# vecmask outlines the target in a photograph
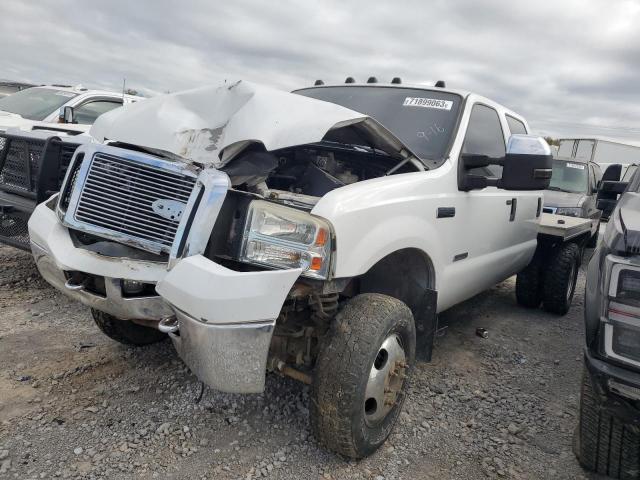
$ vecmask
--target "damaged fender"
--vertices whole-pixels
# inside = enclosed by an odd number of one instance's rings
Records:
[[[170,335],[180,356],[200,380],[216,390],[233,393],[258,393],[264,390],[265,375],[268,352],[276,320],[289,291],[301,273],[301,269],[243,272],[233,271],[211,261],[200,254],[181,260],[158,284],[155,290],[174,308],[180,329]]]

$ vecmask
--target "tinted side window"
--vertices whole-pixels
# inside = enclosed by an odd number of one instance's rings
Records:
[[[590,181],[589,181],[591,193],[595,192],[597,188],[597,177],[595,171],[594,165],[590,165]]]
[[[506,152],[505,147],[504,136],[497,111],[484,105],[476,104],[472,110],[462,150],[463,154],[485,155],[494,158],[499,158],[504,157]],[[502,167],[498,166],[491,166],[469,170],[472,174],[496,177],[501,175]]]
[[[635,165],[629,165],[621,181],[625,181],[629,182],[635,173],[638,167]]]
[[[517,119],[506,114],[507,123],[511,134],[526,134],[528,133],[524,124],[524,123]]]
[[[101,100],[99,101],[94,101],[86,103],[76,108],[74,112],[74,118],[77,124],[93,124],[98,116],[122,105],[122,102]]]

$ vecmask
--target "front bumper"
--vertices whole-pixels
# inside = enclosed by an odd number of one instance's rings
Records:
[[[37,267],[41,274],[50,284],[70,297],[86,305],[124,320],[149,320],[156,321],[173,314],[171,309],[160,296],[130,297],[123,296],[120,280],[125,279],[154,284],[167,274],[166,264],[161,263],[103,256],[74,246],[68,230],[59,221],[56,214],[43,203],[36,208],[29,221],[29,233],[31,241],[31,247]],[[104,296],[84,289],[70,288],[66,272],[78,272],[104,278],[105,288]]]
[[[232,271],[200,255],[196,255],[182,260],[157,284],[157,291],[172,306],[178,321],[179,330],[170,335],[181,358],[201,380],[214,389],[232,393],[256,393],[264,391],[265,375],[270,343],[277,317],[290,290],[301,273],[301,269],[245,272]]]
[[[629,423],[640,425],[640,372],[633,371],[613,364],[594,357],[587,348],[584,349],[585,365],[600,399],[601,407],[609,411]]]

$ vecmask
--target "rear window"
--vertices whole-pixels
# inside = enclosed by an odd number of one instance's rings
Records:
[[[72,99],[78,95],[76,93],[60,90],[48,88],[35,87],[20,91],[6,97],[0,99],[0,110],[20,115],[23,118],[37,121],[41,121],[56,111]]]

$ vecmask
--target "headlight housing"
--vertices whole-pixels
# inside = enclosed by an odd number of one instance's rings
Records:
[[[580,207],[558,207],[555,214],[562,215],[576,217],[581,217],[582,215],[582,208]]]
[[[327,279],[330,270],[332,239],[331,228],[328,222],[303,211],[264,201],[258,200],[250,203],[242,241],[240,260],[249,263],[275,268],[302,268],[304,276],[320,279]]]
[[[604,335],[602,339],[602,352],[605,356],[623,363],[640,368],[640,266],[630,264],[628,258],[616,257],[608,254],[605,263],[608,273],[609,271],[604,314]]]

